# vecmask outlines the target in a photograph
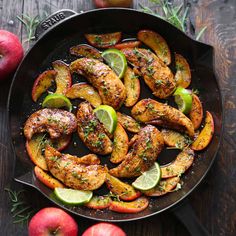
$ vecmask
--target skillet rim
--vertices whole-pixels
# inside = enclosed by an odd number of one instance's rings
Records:
[[[124,222],[138,220],[153,216],[161,213],[172,208],[177,205],[193,192],[198,186],[206,176],[213,164],[215,160],[217,155],[223,138],[224,126],[224,114],[223,99],[219,84],[218,79],[215,72],[214,57],[215,51],[212,45],[200,42],[192,38],[184,32],[180,30],[168,22],[151,14],[145,13],[140,11],[136,9],[124,8],[104,8],[102,9],[94,9],[80,13],[75,14],[67,17],[63,20],[52,26],[47,30],[41,34],[35,43],[25,54],[23,59],[19,65],[14,75],[9,91],[7,102],[7,118],[10,140],[11,146],[14,156],[14,163],[13,167],[14,171],[14,180],[25,185],[31,186],[36,189],[42,194],[49,200],[58,206],[71,213],[91,220],[110,222]],[[40,43],[40,42],[49,32],[55,28],[60,27],[67,21],[73,18],[81,17],[79,15],[90,14],[99,11],[127,11],[134,12],[137,14],[142,14],[154,17],[168,25],[168,26],[177,30],[179,34],[183,34],[189,40],[194,44],[196,44],[209,47],[211,51],[211,58],[212,60],[211,69],[215,78],[215,82],[219,93],[220,103],[219,103],[221,110],[222,122],[220,128],[219,141],[215,151],[209,164],[205,172],[199,179],[195,185],[186,193],[176,201],[168,206],[160,210],[143,216],[126,219],[100,219],[90,216],[84,215],[80,213],[76,212],[57,202],[39,189],[37,186],[32,183],[27,183],[15,176],[15,168],[17,163],[15,149],[13,143],[13,139],[11,130],[10,119],[10,106],[14,84],[17,78],[18,71],[20,70],[25,60],[33,49],[35,45]],[[33,168],[31,171],[25,173],[26,175],[30,173],[33,178]],[[61,12],[67,9],[62,9],[52,14]],[[135,214],[132,215],[135,216]]]

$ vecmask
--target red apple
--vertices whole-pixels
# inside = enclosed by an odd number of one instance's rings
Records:
[[[119,227],[113,224],[107,223],[98,223],[88,228],[82,235],[83,236],[126,236],[126,233]]]
[[[14,34],[5,30],[0,30],[0,80],[2,80],[9,76],[17,67],[23,57],[23,49],[18,37]]]
[[[94,3],[97,8],[115,7],[130,7],[133,1],[131,0],[94,0]]]
[[[50,207],[49,208],[45,208],[36,213],[30,221],[28,230],[29,236],[48,236],[52,235],[59,236],[77,236],[78,232],[78,228],[77,224],[73,218],[68,214],[64,211],[58,208]]]

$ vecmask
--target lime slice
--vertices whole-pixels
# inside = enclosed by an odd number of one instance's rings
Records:
[[[72,109],[72,105],[69,99],[65,96],[61,94],[59,94],[53,93],[55,94],[50,94],[46,96],[42,104],[42,107],[53,108],[60,108],[64,107],[68,109],[70,112]]]
[[[54,190],[55,195],[63,202],[70,205],[75,205],[88,203],[91,199],[93,195],[93,192],[91,191],[75,190],[73,189],[56,187]]]
[[[192,97],[191,92],[184,88],[180,87],[178,87],[174,93],[175,101],[177,105],[179,110],[185,114],[188,114],[190,111],[192,107]]]
[[[125,72],[127,68],[127,61],[125,56],[122,52],[117,49],[107,49],[109,50],[105,50],[102,54],[102,56],[109,66],[112,68],[119,78],[121,78],[123,77]]]
[[[116,112],[111,106],[105,105],[99,105],[94,111],[96,116],[99,120],[111,134],[112,133],[115,131],[117,124],[117,116]]]
[[[137,178],[132,184],[136,189],[143,190],[148,190],[154,188],[159,182],[161,178],[161,170],[159,165],[156,161],[153,166],[147,171],[143,173],[142,174],[142,175]]]

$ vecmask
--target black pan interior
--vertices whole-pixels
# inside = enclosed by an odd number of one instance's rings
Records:
[[[9,97],[9,121],[13,146],[16,158],[15,177],[20,181],[35,187],[43,194],[53,201],[74,213],[86,217],[99,220],[114,221],[134,220],[159,213],[175,204],[188,195],[206,174],[212,163],[218,150],[222,125],[222,105],[221,96],[213,70],[213,49],[209,46],[190,39],[184,34],[166,22],[159,19],[153,16],[133,10],[121,9],[106,9],[93,11],[74,16],[51,30],[39,40],[26,56],[15,76]],[[51,63],[55,60],[61,59],[67,63],[71,62],[76,58],[68,53],[71,46],[85,42],[84,33],[101,33],[119,31],[124,32],[124,38],[135,37],[139,29],[151,29],[160,33],[166,40],[171,50],[172,54],[176,52],[182,54],[189,61],[192,72],[192,81],[191,88],[198,89],[200,93],[200,98],[203,103],[204,111],[208,110],[213,114],[215,125],[215,133],[212,142],[206,150],[196,155],[194,164],[186,174],[182,177],[183,183],[182,189],[176,192],[157,198],[152,198],[149,206],[146,210],[136,214],[121,214],[108,211],[98,211],[92,210],[82,207],[68,207],[57,201],[54,197],[51,190],[46,187],[37,180],[33,173],[33,165],[29,159],[25,149],[25,139],[22,134],[22,127],[27,117],[35,110],[39,109],[41,105],[35,105],[31,99],[31,91],[34,80],[41,72],[51,67]],[[89,152],[75,134],[73,138],[74,142],[64,151],[69,153],[81,156]],[[176,152],[169,151],[164,153],[158,158],[159,163],[164,164],[172,160],[176,156]],[[142,83],[142,92],[141,97],[152,97],[150,90]],[[74,75],[73,82],[86,81],[81,77]],[[111,165],[107,157],[101,157],[103,163]],[[80,101],[78,100],[73,103],[75,107]],[[127,109],[122,108],[122,111],[129,113]],[[22,174],[26,174],[23,178],[19,178]],[[104,194],[105,189],[99,190]],[[170,65],[174,72],[174,65]]]

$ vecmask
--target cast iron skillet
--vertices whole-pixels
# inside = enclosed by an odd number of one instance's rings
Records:
[[[12,83],[8,102],[10,131],[12,139],[13,149],[16,157],[15,174],[15,180],[24,184],[29,185],[37,189],[49,199],[57,204],[61,207],[77,215],[92,219],[106,221],[127,221],[140,219],[160,213],[172,207],[184,199],[202,180],[210,168],[215,158],[220,142],[220,137],[222,133],[222,123],[223,115],[221,94],[213,70],[213,49],[211,46],[196,42],[168,23],[151,15],[134,10],[128,9],[119,9],[109,9],[95,10],[84,13],[78,15],[71,11],[66,10],[58,12],[51,16],[41,24],[36,33],[43,35],[26,55],[16,73]],[[165,39],[170,47],[172,53],[176,52],[182,54],[189,61],[192,72],[192,83],[191,87],[199,90],[201,101],[203,101],[204,111],[208,110],[213,114],[215,125],[215,133],[212,141],[208,148],[202,152],[197,154],[193,165],[187,173],[182,178],[184,182],[182,189],[162,197],[151,199],[151,203],[147,209],[137,214],[121,214],[108,211],[97,211],[82,207],[75,208],[66,206],[56,200],[53,196],[52,191],[38,181],[33,174],[33,165],[26,153],[25,148],[25,139],[22,134],[22,127],[28,115],[41,107],[32,103],[31,96],[31,91],[34,80],[40,73],[49,68],[54,60],[61,59],[68,63],[76,59],[68,54],[70,46],[85,42],[83,34],[88,32],[97,33],[120,31],[124,33],[125,37],[134,37],[139,29],[150,29],[159,32]],[[65,152],[76,154],[80,156],[89,152],[74,134],[74,138],[77,142],[77,146],[71,145]],[[195,235],[208,234],[195,222],[189,222],[189,217],[185,217],[188,219],[187,226]],[[167,156],[164,152],[158,160],[162,164],[168,163],[177,154],[169,152]],[[150,90],[142,82],[141,86],[145,88],[141,95],[143,97],[152,97]],[[83,79],[77,76],[73,77],[74,82]],[[109,158],[102,157],[103,163]],[[55,22],[62,22],[53,27]],[[177,213],[181,214],[180,208]],[[183,211],[186,215],[189,212]],[[191,227],[189,223],[194,223]]]

